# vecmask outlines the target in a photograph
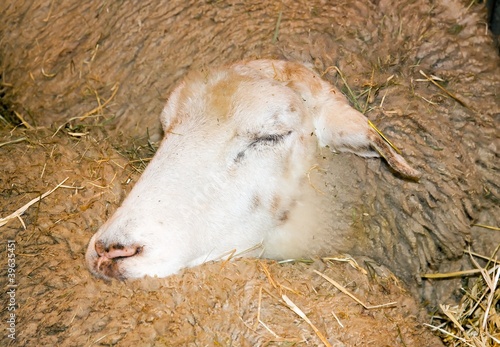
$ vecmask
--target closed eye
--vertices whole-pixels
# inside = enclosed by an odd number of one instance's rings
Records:
[[[249,147],[252,147],[258,145],[273,145],[277,144],[283,140],[286,137],[292,133],[292,131],[288,131],[288,132],[280,134],[268,134],[254,138],[252,142],[250,143]]]
[[[264,148],[279,144],[288,136],[292,133],[291,129],[289,132],[278,134],[268,134],[260,136],[256,135],[252,136],[250,144],[243,150],[237,153],[236,157],[232,161],[237,164],[242,163],[245,158],[247,149],[260,149],[264,150]]]

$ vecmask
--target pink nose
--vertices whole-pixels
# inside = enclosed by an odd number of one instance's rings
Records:
[[[129,257],[134,255],[140,252],[141,247],[135,246],[128,247],[120,244],[113,244],[109,246],[105,246],[105,244],[101,241],[97,241],[95,244],[96,251],[100,257],[104,257],[109,259],[121,257]]]
[[[102,273],[109,277],[114,277],[119,278],[120,276],[116,266],[115,260],[121,258],[130,257],[136,255],[142,251],[142,246],[124,246],[118,243],[107,246],[101,241],[97,241],[95,244],[95,249],[99,257],[98,257],[96,265],[97,270]]]

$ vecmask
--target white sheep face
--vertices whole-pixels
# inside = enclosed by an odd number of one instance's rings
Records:
[[[365,116],[351,108],[340,93],[303,65],[284,61],[259,60],[240,63],[221,69],[190,75],[174,90],[160,117],[166,135],[153,159],[122,205],[91,239],[86,256],[87,265],[95,275],[105,278],[135,278],[147,275],[167,276],[187,267],[234,254],[280,258],[298,256],[307,250],[309,231],[320,227],[323,220],[315,208],[318,193],[307,183],[308,172],[314,165],[314,159],[318,146],[329,146],[332,150],[353,152],[366,157],[384,156],[389,164],[405,177],[418,177],[418,172],[411,168],[369,125]]]

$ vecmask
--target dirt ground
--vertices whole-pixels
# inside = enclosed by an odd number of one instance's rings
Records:
[[[0,26],[1,108],[0,129],[0,217],[4,217],[64,181],[63,185],[27,210],[21,220],[15,219],[0,228],[3,244],[15,240],[15,299],[16,341],[12,341],[3,328],[0,345],[117,346],[321,346],[323,334],[332,346],[439,346],[443,344],[423,323],[430,321],[421,308],[433,309],[439,302],[454,303],[461,297],[461,287],[467,287],[468,279],[422,280],[421,273],[463,270],[472,266],[462,252],[469,246],[478,253],[490,255],[500,242],[500,233],[477,225],[500,226],[499,182],[500,60],[486,27],[484,6],[470,1],[416,1],[264,2],[210,1],[198,4],[173,1],[162,5],[145,1],[127,5],[53,1],[6,1],[0,7],[3,22]],[[345,230],[338,230],[337,239],[357,229],[356,237],[343,244],[369,274],[342,262],[320,260],[284,264],[252,259],[202,265],[169,278],[107,283],[92,277],[84,266],[84,254],[89,238],[118,206],[139,176],[160,139],[158,116],[172,86],[190,69],[259,57],[281,57],[309,62],[321,73],[336,65],[357,97],[352,100],[402,149],[406,158],[425,174],[419,184],[399,180],[379,161],[367,161],[351,156],[341,156],[335,164],[351,168],[338,177],[338,211],[349,211]],[[396,301],[395,307],[368,310],[313,271],[328,274],[369,306]],[[286,304],[283,293],[305,313],[318,332]],[[349,94],[340,75],[331,71],[323,76]],[[8,319],[10,297],[2,294],[2,323]],[[8,290],[8,267],[2,266],[0,284]],[[7,263],[8,251],[2,246],[2,262]],[[383,263],[389,270],[372,271]]]

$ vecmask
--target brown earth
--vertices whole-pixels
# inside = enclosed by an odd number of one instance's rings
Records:
[[[0,138],[0,216],[6,216],[68,177],[64,186],[30,208],[23,218],[26,230],[16,219],[0,229],[3,241],[16,240],[16,297],[17,341],[18,345],[281,345],[317,345],[321,343],[311,327],[285,305],[279,289],[272,287],[271,277],[304,312],[333,345],[414,345],[431,346],[440,344],[425,327],[414,298],[435,304],[456,298],[461,281],[421,281],[421,272],[458,270],[469,267],[468,259],[461,256],[467,246],[482,254],[490,254],[500,242],[500,233],[471,224],[500,225],[498,157],[500,109],[500,60],[484,23],[484,7],[468,1],[432,1],[246,2],[226,1],[153,3],[149,2],[105,2],[49,1],[4,1],[0,6],[0,57],[3,99],[18,115],[2,107]],[[407,159],[425,174],[419,183],[401,181],[379,161],[368,161],[345,155],[337,163],[354,167],[338,177],[338,193],[353,219],[349,227],[359,232],[349,254],[366,255],[391,269],[413,293],[413,299],[390,277],[378,281],[342,264],[317,261],[310,265],[248,260],[203,265],[166,279],[149,279],[124,283],[105,283],[90,276],[84,266],[83,256],[88,239],[116,208],[139,175],[130,161],[151,156],[154,152],[148,142],[160,140],[158,115],[173,85],[190,69],[257,57],[282,57],[310,62],[321,72],[334,65],[340,68],[369,118],[401,148]],[[397,307],[366,311],[313,272],[312,268],[328,274],[371,305],[397,300]],[[444,90],[425,80],[419,72],[440,77]],[[325,78],[347,91],[338,74],[326,73]],[[8,297],[2,294],[2,322],[7,318]],[[1,336],[2,344],[11,343],[6,333]],[[331,312],[338,315],[342,328]],[[21,142],[4,144],[25,137]],[[1,284],[7,277],[3,269]]]

